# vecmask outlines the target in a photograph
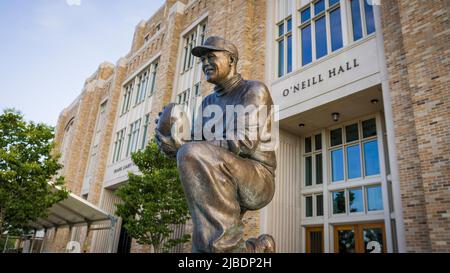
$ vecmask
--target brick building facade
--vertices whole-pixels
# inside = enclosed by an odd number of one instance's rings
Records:
[[[275,102],[280,105],[280,143],[278,152],[277,188],[273,203],[260,212],[248,213],[244,220],[246,224],[245,237],[252,237],[262,233],[270,233],[275,236],[281,252],[348,251],[353,252],[364,251],[366,234],[373,232],[386,252],[448,252],[450,248],[450,196],[449,192],[450,170],[450,94],[448,90],[449,70],[449,26],[448,1],[385,1],[373,6],[362,0],[232,0],[168,0],[149,20],[140,22],[136,27],[130,52],[113,64],[104,62],[87,81],[79,97],[59,115],[56,138],[64,167],[62,172],[71,191],[113,215],[118,200],[113,191],[127,180],[127,171],[137,171],[130,158],[131,152],[143,148],[154,130],[157,114],[167,102],[175,101],[193,110],[212,87],[201,74],[199,61],[185,53],[208,36],[219,35],[237,44],[240,55],[238,69],[245,78],[264,81],[271,91]],[[70,237],[86,244],[89,252],[105,252],[105,232],[95,231],[86,239],[79,228],[48,233],[46,251],[63,251],[62,238]],[[152,250],[134,243],[119,227],[114,241],[118,252],[147,252]],[[357,128],[357,140],[350,141],[350,132],[340,144],[333,146],[330,133]],[[347,235],[356,237],[353,249],[341,249],[340,242]],[[374,134],[365,138],[367,124],[372,124]],[[371,159],[368,151],[371,144],[376,146]],[[359,166],[359,170],[351,170],[349,161]],[[178,232],[190,232],[189,223]],[[188,244],[175,251],[189,251]],[[336,168],[342,164],[342,179]],[[340,209],[337,198],[344,198]],[[329,116],[338,112],[336,121]],[[340,154],[342,163],[335,158]]]
[[[449,3],[445,1],[384,1],[381,6],[383,31],[389,86],[391,95],[396,148],[397,153],[405,230],[406,251],[429,252],[448,252],[450,248],[450,224],[449,220],[450,198],[449,190],[450,182],[450,152],[449,148],[450,136],[450,114],[449,110],[450,100],[448,84],[449,80],[449,44],[450,40],[449,23]]]

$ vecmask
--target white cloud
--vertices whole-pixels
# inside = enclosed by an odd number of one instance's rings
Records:
[[[66,3],[70,6],[80,6],[81,4],[81,0],[66,0]]]

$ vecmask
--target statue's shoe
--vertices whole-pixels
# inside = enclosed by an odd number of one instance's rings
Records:
[[[257,238],[251,238],[246,241],[247,251],[253,253],[275,253],[276,249],[275,242],[274,238],[270,235],[266,234],[262,234],[264,235],[261,235]]]

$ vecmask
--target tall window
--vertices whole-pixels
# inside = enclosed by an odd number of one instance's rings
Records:
[[[126,128],[123,128],[123,129],[116,133],[116,138],[114,144],[113,160],[112,161],[113,163],[119,161],[121,158],[122,147],[124,142]]]
[[[185,49],[186,55],[184,59],[183,71],[186,71],[190,69],[192,64],[193,64],[193,57],[191,53],[191,51],[195,45],[196,31],[193,31],[195,32],[189,34],[187,38],[185,40]]]
[[[146,114],[144,118],[143,131],[143,133],[141,145],[141,149],[144,149],[147,144],[148,138],[148,131],[150,119],[150,114]]]
[[[330,31],[331,49],[332,52],[339,49],[343,47],[342,27],[341,18],[341,10],[339,5],[339,1],[334,0],[336,1],[330,1],[329,6],[330,6],[329,10],[327,14],[329,14],[330,27]]]
[[[68,152],[69,144],[70,146],[73,135],[71,131],[74,124],[75,119],[73,116],[66,125],[64,129],[63,142],[62,140],[61,151],[61,155],[60,162],[64,163],[65,161],[66,155]]]
[[[200,39],[199,43],[200,45],[203,44],[204,40],[205,40],[206,24],[204,23],[205,24],[201,24],[200,27]]]
[[[100,106],[99,115],[97,120],[96,131],[97,133],[101,131],[103,125],[106,117],[106,113],[107,103],[109,101],[104,101]]]
[[[192,120],[194,117],[201,102],[200,93],[200,83],[202,75],[202,67],[200,58],[195,58],[191,53],[191,47],[203,44],[206,38],[207,26],[207,17],[202,22],[194,26],[185,34],[182,37],[184,48],[182,58],[180,64],[180,70],[181,72],[177,79],[177,88],[174,99],[175,102],[183,106],[184,111],[188,114],[188,118]]]
[[[278,77],[280,77],[291,72],[292,72],[292,18],[290,17],[283,20],[277,24],[278,32],[277,42],[278,46]]]
[[[150,83],[149,94],[152,95],[155,91],[155,86],[157,73],[158,65],[159,65],[158,61],[155,61],[151,66],[150,79]]]
[[[379,158],[378,149],[377,131],[375,118],[373,118],[331,130],[329,135],[330,147],[330,154],[331,178],[332,182],[345,181],[355,179],[360,179],[364,177],[378,175],[380,174]]]
[[[86,186],[90,183],[91,177],[94,171],[94,167],[97,161],[97,153],[101,139],[101,134],[106,117],[106,113],[107,105],[108,101],[107,100],[102,103],[101,103],[96,123],[94,136],[93,139],[92,146],[90,150],[90,155],[91,155],[88,161],[87,167],[83,184],[83,189],[86,189]]]
[[[319,185],[323,184],[323,173],[322,152],[323,148],[322,141],[322,134],[318,133],[304,138],[303,160],[304,172],[304,187],[310,187],[314,185]],[[315,193],[304,196],[305,204],[305,217],[314,217],[323,216],[323,198],[322,187],[319,187],[320,192]]]
[[[319,185],[323,183],[323,175],[322,152],[322,134],[317,134],[312,136],[306,137],[304,140],[304,175],[305,186]]]
[[[182,73],[189,70],[193,67],[195,58],[194,57],[191,53],[191,51],[194,47],[203,43],[205,38],[206,27],[206,23],[202,23],[197,26],[194,29],[184,36],[183,61]]]
[[[301,62],[302,66],[306,65],[315,60],[319,59],[327,54],[343,47],[342,28],[340,9],[340,4],[339,0],[320,0],[318,1],[312,2],[304,7],[300,11],[300,32],[301,54]],[[330,32],[326,32],[328,28]]]
[[[133,90],[133,81],[131,81],[125,86],[124,91],[123,100],[122,102],[121,115],[124,114],[128,111],[130,107],[130,103]]]
[[[356,41],[367,35],[369,35],[375,31],[373,8],[366,0],[349,0],[349,2],[351,13],[351,17],[353,40]]]
[[[292,17],[292,11],[295,1],[291,0],[277,0],[276,8],[277,12],[276,19],[276,35],[277,61],[277,76],[281,77],[293,71],[293,61],[292,59],[293,45],[292,36],[293,38],[292,25],[293,20]]]
[[[132,153],[136,151],[138,147],[139,134],[140,128],[141,119],[138,119],[138,120],[131,124],[130,127],[130,132],[128,135],[128,142],[126,155],[128,156]]]
[[[146,70],[137,77],[137,84],[135,101],[135,105],[136,105],[144,101],[145,99],[147,89],[148,81],[149,78],[148,71]]]

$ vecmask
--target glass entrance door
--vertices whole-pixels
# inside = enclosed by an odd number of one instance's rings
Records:
[[[334,249],[335,253],[382,253],[386,252],[385,234],[384,225],[381,221],[380,223],[353,224],[349,225],[338,225],[334,227]]]

